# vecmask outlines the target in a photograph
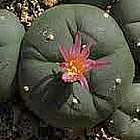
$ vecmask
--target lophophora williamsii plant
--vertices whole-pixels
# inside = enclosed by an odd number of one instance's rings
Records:
[[[18,55],[19,57],[20,44],[22,40],[22,38],[24,34],[24,28],[20,23],[16,16],[14,14],[9,12],[5,10],[0,10],[0,102],[3,102],[8,100],[12,93],[12,91],[15,89],[11,86],[14,85],[14,81],[13,83],[16,73],[17,69]]]
[[[139,140],[140,138],[140,84],[136,82],[139,79],[136,79],[139,73],[140,55],[139,51],[140,41],[140,33],[139,29],[140,23],[139,24],[140,14],[140,10],[139,0],[132,0],[134,1],[128,0],[113,0],[109,2],[114,4],[110,6],[112,7],[111,12],[112,13],[110,13],[116,21],[122,30],[130,49],[134,58],[136,67],[136,71],[135,83],[134,83],[130,86],[129,87],[126,97],[123,102],[122,102],[118,108],[107,121],[109,123],[108,127],[108,131],[112,134],[121,137],[122,139],[133,140]],[[88,4],[100,7],[105,10],[107,9],[103,6],[108,4],[108,3],[107,1],[101,0],[101,4],[96,3],[96,0],[88,0]],[[73,0],[64,0],[64,3],[75,3],[75,1]],[[76,4],[77,3],[84,3],[83,1],[79,1],[77,0]]]
[[[1,50],[1,56],[2,64],[7,59],[12,63],[6,72],[5,68],[1,68],[0,82],[1,86],[0,98],[3,102],[3,96],[6,95],[11,96],[11,90],[15,88],[18,89],[19,93],[25,102],[26,106],[43,121],[58,127],[93,127],[106,121],[107,120],[112,123],[108,126],[108,131],[113,134],[125,139],[135,140],[140,138],[139,105],[140,100],[139,95],[140,88],[139,84],[132,84],[134,75],[134,62],[129,48],[123,33],[124,31],[128,36],[122,21],[116,13],[121,11],[119,11],[124,3],[131,4],[129,0],[122,0],[119,6],[114,8],[112,14],[116,18],[117,22],[104,11],[95,6],[103,7],[107,4],[108,0],[89,0],[88,3],[78,1],[74,2],[69,0],[70,4],[57,6],[48,10],[40,17],[35,20],[29,30],[25,34],[21,46],[20,45],[24,32],[23,28],[16,19],[12,19],[13,15],[9,12],[6,16],[0,16],[0,24],[2,23],[0,30],[3,34],[7,31],[5,36],[1,33],[0,40],[1,46],[6,44],[7,50]],[[16,76],[17,85],[13,84]],[[128,18],[132,13],[126,12]],[[8,89],[9,92],[5,92],[2,88]],[[132,41],[126,36],[128,42]],[[19,63],[17,68],[17,59]],[[7,25],[8,29],[3,25]],[[6,18],[9,17],[10,21]],[[126,16],[125,14],[121,16]],[[136,34],[131,34],[135,36]]]
[[[140,43],[140,29],[139,31],[140,23],[139,21],[140,17],[140,12],[139,7],[140,9],[139,1],[137,0],[132,1],[128,0],[122,0],[117,3],[113,5],[112,10],[112,15],[116,20],[122,29],[124,33],[130,47],[132,53],[134,57],[134,59],[136,63],[136,76],[135,81],[136,81],[140,80],[136,77],[139,77],[139,73],[140,57],[139,53]]]
[[[126,99],[119,108],[121,110],[117,110],[113,115],[112,118],[114,123],[109,129],[109,130],[112,134],[119,135],[122,137],[127,139],[128,140],[136,140],[140,139],[140,84],[138,83],[133,83],[133,84],[129,89]],[[122,29],[128,43],[131,51],[134,57],[134,59],[136,63],[136,74],[140,73],[139,72],[140,56],[139,50],[140,40],[140,29],[139,31],[140,25],[140,21],[139,23],[140,15],[140,7],[139,0],[132,0],[134,1],[128,0],[121,0],[113,6],[112,13],[113,16],[116,20]],[[137,79],[134,80],[137,81]]]
[[[50,123],[55,126],[62,127],[93,127],[107,119],[121,104],[124,101],[129,89],[132,84],[134,73],[134,63],[126,41],[121,30],[115,20],[110,16],[106,16],[105,12],[98,8],[93,6],[81,4],[75,5],[61,5],[50,9],[34,22],[31,27],[25,35],[22,43],[21,50],[18,73],[18,80],[20,88],[20,93],[26,104],[29,108],[32,111],[43,120]]]

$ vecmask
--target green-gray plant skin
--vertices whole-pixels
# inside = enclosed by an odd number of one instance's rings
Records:
[[[134,81],[136,82],[140,82],[139,78],[139,72],[140,56],[139,52],[140,38],[140,21],[139,23],[140,16],[140,12],[139,8],[140,8],[139,0],[130,1],[128,0],[121,0],[121,1],[114,5],[112,10],[112,14],[113,16],[121,27],[123,31],[128,43],[130,48],[133,55],[134,60],[136,65],[136,75]]]
[[[24,34],[24,29],[17,18],[13,13],[6,11],[8,10],[2,10],[1,8],[0,13],[0,102],[5,102],[10,99],[10,98],[12,95],[12,88],[13,80],[14,80],[17,68],[17,63],[19,54],[20,46],[21,41]]]
[[[124,102],[112,115],[109,120],[111,121],[110,125],[108,125],[108,132],[111,133],[111,134],[121,138],[121,139],[134,140],[139,140],[140,138],[140,84],[138,83],[136,83],[129,87],[129,89],[128,94]]]
[[[20,92],[28,107],[38,116],[46,122],[48,122],[55,126],[64,127],[92,127],[102,122],[112,114],[124,100],[128,92],[128,87],[132,84],[134,73],[134,65],[132,57],[125,39],[121,30],[113,18],[109,16],[106,16],[105,12],[96,7],[82,4],[76,4],[74,5],[61,5],[50,9],[34,22],[30,29],[25,35],[21,51],[20,59],[21,59],[18,73],[18,77],[20,88]],[[58,48],[62,45],[68,49],[72,46],[75,34],[77,31],[81,32],[82,40],[82,44],[89,43],[93,43],[96,39],[96,47],[91,49],[90,59],[95,59],[106,58],[112,61],[110,65],[102,70],[92,71],[86,76],[91,86],[90,92],[80,86],[78,82],[71,84],[64,83],[61,79],[61,70],[59,64],[64,61]],[[73,103],[73,98],[77,98],[79,102],[77,104]],[[95,90],[91,89],[93,85],[97,88]],[[120,83],[116,83],[118,79],[120,79]]]
[[[140,107],[140,97],[139,99],[140,91],[140,84],[138,83],[134,83],[133,85],[129,87],[128,95],[127,95],[126,99],[118,109],[113,115],[110,119],[114,122],[112,126],[110,127],[109,128],[109,132],[117,136],[119,136],[123,139],[132,140],[139,140],[140,138],[140,111],[139,113]],[[118,23],[123,31],[124,34],[131,50],[133,54],[135,62],[138,63],[140,63],[139,45],[140,41],[140,21],[139,23],[140,15],[140,1],[138,0],[132,0],[134,1],[128,0],[120,0],[119,2],[114,5],[113,6],[112,13],[111,13]],[[136,51],[137,49],[137,53]]]

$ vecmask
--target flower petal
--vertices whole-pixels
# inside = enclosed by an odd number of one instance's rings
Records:
[[[108,66],[111,62],[109,60],[105,59],[94,60],[88,59],[86,62],[86,67],[87,71],[89,71],[93,69],[94,70],[99,70],[104,68]]]
[[[71,48],[70,48],[68,53],[69,53],[70,58],[74,58],[75,57],[74,48],[74,43]]]
[[[95,68],[98,70],[102,69],[106,67],[110,64],[112,64],[110,63],[112,62],[107,59],[98,59],[100,60],[96,60],[96,63]]]
[[[80,32],[77,32],[75,36],[75,42],[73,48],[73,53],[75,54],[79,54],[81,49],[81,41]]]
[[[69,57],[69,53],[68,52],[64,47],[65,46],[62,46],[59,48],[62,55],[65,61],[67,61],[68,57]]]
[[[63,72],[62,79],[64,82],[75,82],[77,80],[73,77],[75,76],[69,75],[67,75],[69,74],[65,72],[64,74]]]
[[[87,71],[89,71],[95,68],[96,64],[96,61],[89,59],[86,61],[86,67]]]
[[[81,55],[85,58],[87,59],[88,58],[90,54],[90,50],[89,47],[86,47],[82,49]]]
[[[88,82],[87,81],[85,76],[81,76],[80,80],[79,80],[82,87],[88,90],[89,90]]]
[[[68,65],[66,62],[62,62],[62,64],[61,62],[59,66],[64,69],[65,69],[69,66]]]

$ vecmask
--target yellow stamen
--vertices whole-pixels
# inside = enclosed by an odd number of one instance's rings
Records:
[[[70,59],[67,63],[68,63],[67,71],[68,75],[75,75],[79,76],[85,74],[86,72],[85,63],[85,59],[80,57],[78,57],[74,59]]]

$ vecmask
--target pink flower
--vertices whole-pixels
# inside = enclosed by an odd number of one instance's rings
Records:
[[[68,50],[66,50],[62,45],[60,48],[61,55],[63,56],[65,62],[62,62],[60,65],[64,72],[62,76],[62,80],[65,82],[73,83],[74,82],[79,81],[82,87],[87,88],[85,89],[89,90],[88,82],[87,81],[86,77],[85,77],[88,71],[98,69],[109,63],[107,61],[97,60],[88,59],[88,58],[90,54],[90,49],[88,45],[83,48],[82,49],[80,33],[78,32],[77,31],[75,38],[75,44]]]

